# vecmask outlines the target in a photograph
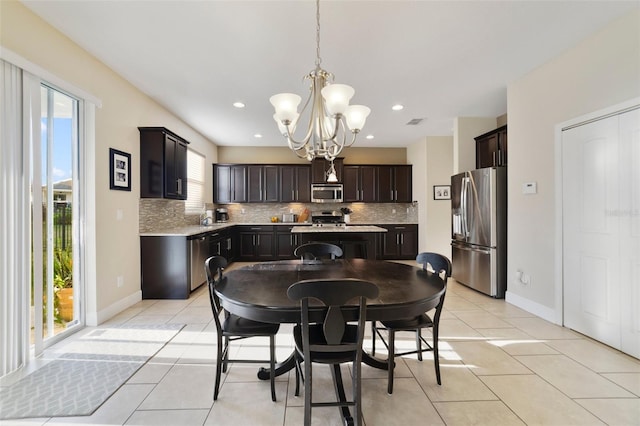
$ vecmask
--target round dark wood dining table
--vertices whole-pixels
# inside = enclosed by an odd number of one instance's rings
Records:
[[[429,272],[419,267],[393,262],[362,259],[342,259],[305,262],[298,260],[291,260],[257,263],[225,273],[216,290],[223,307],[231,313],[250,319],[272,323],[299,323],[301,314],[299,303],[288,299],[287,288],[297,281],[312,279],[330,279],[355,278],[369,281],[377,285],[379,289],[378,298],[367,301],[367,320],[389,320],[413,317],[435,308],[444,290],[444,282],[438,274]],[[362,362],[377,368],[387,369],[387,362],[365,355]],[[276,367],[276,376],[293,368],[294,360],[292,356]],[[258,373],[259,379],[269,379],[270,372],[262,367]],[[318,302],[316,321],[322,319],[323,309]],[[356,319],[356,302],[355,299],[352,319]]]

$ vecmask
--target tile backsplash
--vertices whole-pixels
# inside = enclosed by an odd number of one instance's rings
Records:
[[[241,204],[215,205],[208,204],[206,208],[224,207],[228,209],[230,223],[270,223],[272,215],[282,218],[282,214],[293,213],[300,215],[306,207],[310,212],[329,210],[339,210],[344,207],[352,209],[351,222],[364,224],[407,223],[418,223],[418,203],[347,203],[325,204],[309,203],[245,203]],[[139,232],[151,232],[184,226],[198,225],[201,217],[196,214],[185,214],[184,201],[159,199],[140,199],[139,208]]]

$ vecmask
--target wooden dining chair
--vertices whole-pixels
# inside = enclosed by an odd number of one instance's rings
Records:
[[[301,323],[295,326],[293,331],[296,348],[296,397],[299,393],[300,375],[304,381],[305,394],[304,421],[305,426],[311,425],[311,408],[332,406],[343,407],[343,411],[353,406],[356,425],[362,425],[361,390],[361,371],[362,349],[366,316],[366,299],[375,299],[378,295],[378,287],[372,283],[356,279],[320,279],[298,281],[288,288],[287,295],[291,300],[300,301],[301,311]],[[314,402],[312,396],[312,363],[330,364],[338,400],[334,402]],[[352,362],[352,381],[353,397],[350,401],[346,399],[340,368],[340,363]],[[357,309],[357,324],[347,323],[350,318],[343,315],[348,301],[358,298]],[[303,374],[300,366],[301,360],[304,365]],[[325,307],[320,313],[317,307]],[[354,304],[347,306],[353,311]],[[347,423],[353,420],[348,418]]]
[[[216,371],[214,390],[214,401],[218,398],[221,376],[221,371],[226,373],[229,362],[240,363],[262,363],[269,362],[271,371],[270,380],[272,401],[276,402],[275,383],[275,340],[275,336],[279,330],[280,325],[250,320],[230,313],[221,307],[219,299],[215,292],[215,287],[226,279],[223,275],[223,271],[227,264],[226,258],[219,256],[212,256],[205,261],[205,268],[208,284],[210,300],[217,332],[217,348]],[[243,359],[229,359],[229,346],[230,342],[252,337],[268,337],[270,342],[270,355],[269,360]],[[223,313],[224,320],[219,319]]]
[[[311,242],[298,246],[294,251],[294,256],[298,257],[302,260],[316,260],[325,258],[334,259],[343,256],[343,250],[338,246],[333,244],[322,242]]]
[[[376,321],[372,321],[372,355],[375,355],[375,347],[376,335],[381,339],[388,351],[388,393],[393,394],[394,358],[402,355],[417,354],[418,360],[422,362],[422,352],[433,351],[435,371],[438,385],[441,385],[441,377],[439,365],[438,343],[439,329],[439,322],[446,293],[447,280],[451,275],[452,268],[450,260],[446,257],[437,253],[423,252],[416,257],[416,262],[422,265],[424,272],[429,270],[442,276],[445,284],[444,289],[436,307],[433,319],[426,313],[411,318],[386,321],[381,321],[381,326],[377,325]],[[416,350],[397,353],[395,351],[395,332],[415,332]],[[426,328],[432,328],[433,344],[431,346],[422,335],[421,330]],[[388,343],[380,332],[386,331],[388,335]]]

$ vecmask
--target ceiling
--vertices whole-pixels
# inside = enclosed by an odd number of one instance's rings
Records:
[[[404,147],[426,136],[452,135],[454,117],[495,117],[507,112],[507,85],[563,52],[611,21],[639,6],[639,1],[346,1],[321,1],[321,66],[335,75],[335,82],[352,85],[357,92],[351,102],[369,106],[372,110],[361,136],[372,134],[374,139],[359,138],[356,146]],[[30,9],[211,141],[224,146],[282,146],[285,142],[279,134],[268,97],[281,92],[294,92],[306,99],[308,89],[302,77],[315,67],[315,2],[311,0],[283,1],[203,1],[21,0]],[[390,110],[396,102],[405,106],[400,112]],[[237,100],[247,105],[242,110],[232,107]],[[417,126],[405,124],[415,118],[423,120]]]

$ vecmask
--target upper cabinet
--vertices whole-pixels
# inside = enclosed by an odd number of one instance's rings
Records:
[[[312,183],[326,183],[327,175],[331,162],[323,158],[317,158],[312,161],[311,165],[312,175]],[[336,171],[336,175],[339,182],[343,182],[343,166],[344,158],[336,158],[334,161],[334,167]]]
[[[377,202],[412,202],[412,165],[389,165],[387,166],[378,166],[377,171],[378,171]]]
[[[311,186],[310,180],[311,172],[311,168],[306,165],[279,165],[280,179],[279,201],[284,202],[310,202],[311,198],[310,188]]]
[[[376,202],[377,198],[376,183],[377,179],[376,166],[362,165],[345,165],[343,169],[344,202]]]
[[[213,164],[213,173],[214,203],[222,204],[233,203],[295,202],[310,202],[310,189],[311,169],[309,165],[274,165],[252,164]]]
[[[475,138],[476,142],[476,168],[480,168],[500,166],[507,166],[507,127],[506,125],[499,128],[479,136]]]
[[[183,200],[187,200],[187,141],[164,127],[139,127],[140,135],[140,198],[163,198]]]
[[[222,204],[247,202],[247,165],[221,165],[213,164],[213,176],[214,202]]]
[[[248,187],[248,202],[279,202],[279,197],[278,189],[279,173],[278,166],[272,165],[247,165]]]

